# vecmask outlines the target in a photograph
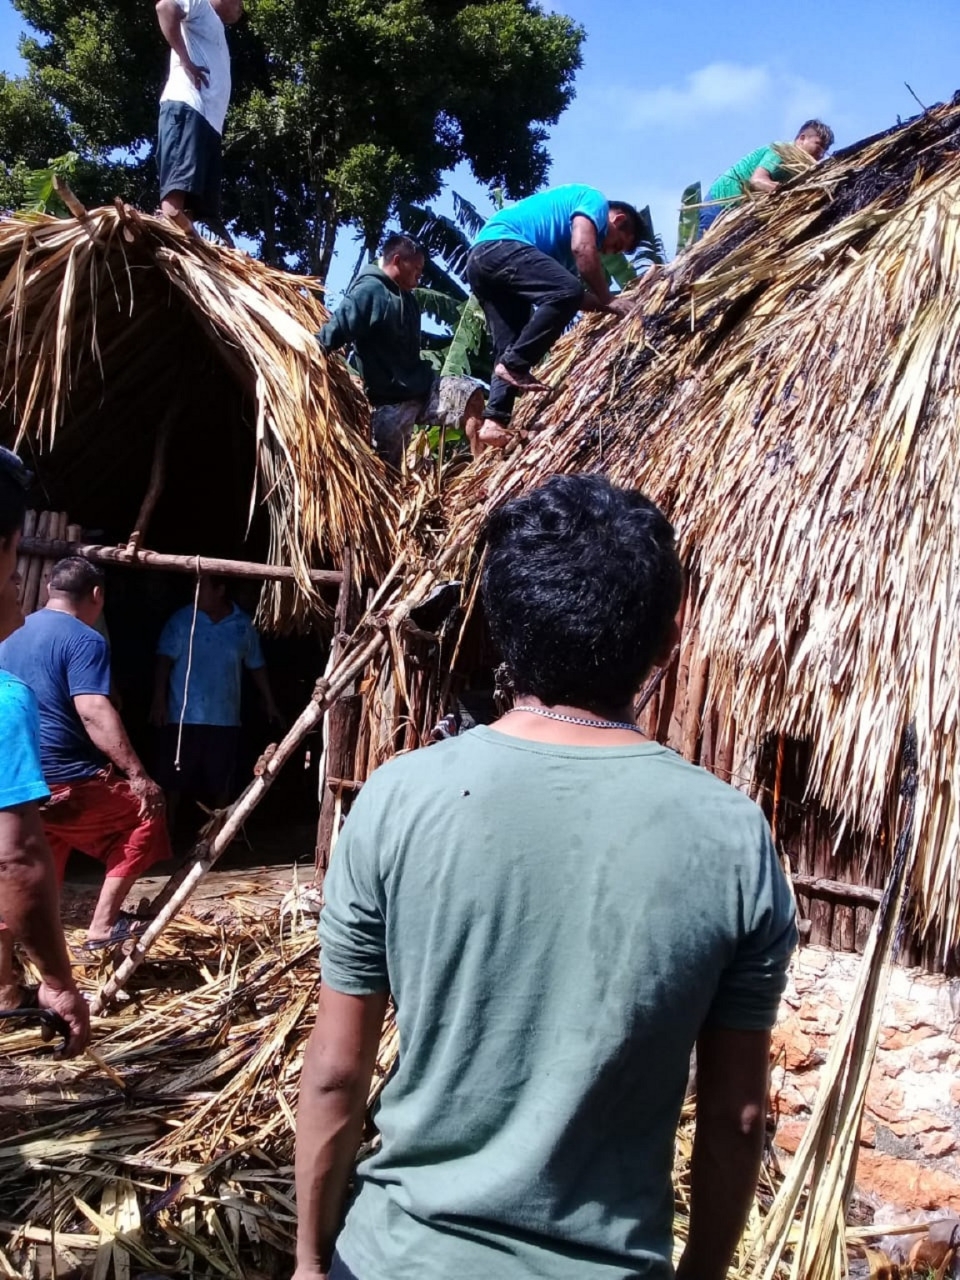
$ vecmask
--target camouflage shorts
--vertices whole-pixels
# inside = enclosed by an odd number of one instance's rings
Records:
[[[482,385],[469,376],[435,376],[429,393],[425,398],[378,406],[372,411],[371,426],[374,447],[379,455],[392,466],[400,470],[402,458],[415,426],[441,426],[450,429],[463,427],[468,402],[474,393],[482,390]]]

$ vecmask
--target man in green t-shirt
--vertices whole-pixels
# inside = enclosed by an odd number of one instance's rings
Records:
[[[672,652],[683,578],[671,526],[651,502],[598,476],[563,476],[499,508],[487,523],[482,587],[485,615],[513,682],[516,705],[497,722],[392,760],[368,779],[344,826],[327,876],[320,928],[322,979],[316,1021],[305,1056],[297,1121],[298,1280],[628,1280],[672,1280],[673,1150],[693,1047],[697,1048],[697,1130],[692,1161],[689,1233],[677,1280],[723,1280],[755,1192],[764,1134],[770,1037],[796,936],[792,899],[762,813],[747,797],[639,732],[632,707],[646,674]],[[382,1143],[356,1170],[356,1193],[340,1226],[389,992],[395,1001],[400,1053],[375,1112]]]
[[[781,156],[772,144],[754,150],[718,177],[708,190],[705,206],[699,210],[699,235],[703,235],[710,225],[724,212],[742,201],[745,191],[750,190],[762,193],[775,192],[791,175]],[[808,154],[814,162],[820,161],[834,143],[834,133],[829,126],[814,118],[803,123],[793,145]]]

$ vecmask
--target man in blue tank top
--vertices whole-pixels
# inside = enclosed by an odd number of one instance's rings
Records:
[[[546,390],[530,370],[546,354],[580,309],[622,314],[623,302],[611,295],[601,253],[633,252],[640,238],[640,217],[630,204],[608,200],[601,192],[587,185],[571,184],[543,191],[495,214],[477,235],[467,265],[467,279],[483,308],[494,349],[495,366],[483,424],[471,444],[475,453],[487,446],[503,447],[513,438],[508,426],[517,392]]]

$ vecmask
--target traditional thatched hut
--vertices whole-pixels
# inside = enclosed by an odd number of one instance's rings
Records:
[[[381,465],[367,445],[367,406],[340,362],[328,362],[312,336],[325,317],[314,283],[180,233],[165,222],[118,204],[65,221],[46,217],[0,221],[0,440],[33,454],[38,475],[37,506],[68,512],[72,523],[101,532],[101,541],[143,542],[149,520],[150,545],[165,552],[266,562],[292,570],[297,590],[267,592],[263,602],[263,620],[281,630],[303,621],[319,600],[309,570],[340,565],[345,547],[355,548],[361,573],[377,578],[389,562],[397,509]]]
[[[541,374],[557,391],[537,403],[525,402],[519,424],[537,434],[522,452],[472,468],[451,494],[453,514],[442,542],[452,575],[471,580],[470,559],[484,510],[557,471],[599,471],[652,495],[677,524],[690,577],[681,653],[645,710],[645,726],[690,757],[757,794],[769,808],[816,939],[849,949],[861,945],[890,864],[901,743],[908,721],[917,724],[920,785],[914,899],[930,965],[946,964],[960,938],[960,911],[954,885],[960,860],[957,663],[960,657],[960,504],[956,479],[960,429],[960,101],[840,154],[775,198],[749,203],[727,216],[694,250],[633,286],[634,311],[624,323],[588,318],[557,346]],[[402,744],[413,745],[437,718],[437,697],[407,698],[423,679],[424,663],[408,654],[404,679],[384,667],[361,734],[355,778],[398,745],[390,725],[402,724]],[[456,689],[434,662],[431,690]],[[462,644],[451,665],[465,675]]]
[[[344,804],[373,765],[400,749],[420,744],[465,680],[487,660],[476,640],[476,539],[487,509],[558,470],[601,470],[656,497],[678,525],[690,574],[680,658],[649,691],[645,725],[687,754],[762,796],[800,876],[807,910],[830,879],[821,935],[856,944],[855,903],[874,903],[893,859],[894,809],[905,729],[916,725],[918,795],[899,814],[900,868],[912,864],[914,901],[936,961],[948,958],[960,931],[952,884],[958,849],[955,667],[960,656],[960,508],[953,479],[958,441],[960,110],[959,102],[840,155],[778,198],[739,209],[679,263],[653,271],[634,289],[634,313],[621,325],[589,319],[557,347],[544,375],[558,390],[546,403],[523,408],[521,424],[540,433],[520,454],[485,458],[447,488],[442,509],[422,485],[402,517],[410,539],[306,709],[142,941],[168,960],[190,948],[191,926],[173,922],[173,941],[159,936],[299,742],[331,705],[360,712],[342,717],[337,765],[327,782]],[[238,1274],[241,1228],[259,1251],[289,1248],[291,1111],[309,1013],[315,953],[309,930],[275,959],[277,929],[225,930],[235,954],[216,959],[215,929],[207,931],[201,982],[175,996],[137,993],[146,1010],[110,1012],[101,1046],[142,1092],[120,1112],[111,1097],[72,1102],[39,1134],[20,1132],[0,1148],[0,1182],[14,1209],[14,1247],[49,1242],[106,1256],[127,1251],[152,1270],[176,1249]],[[772,1280],[787,1250],[795,1252],[792,1275],[831,1280],[847,1272],[843,1223],[882,995],[882,975],[896,929],[899,879],[893,875],[856,994],[824,1067],[822,1092],[794,1167],[741,1261],[740,1274]],[[190,1060],[168,1080],[154,1058],[173,1043]],[[136,975],[136,953],[101,991],[98,1006]],[[386,1069],[398,1047],[389,1024],[381,1048]],[[435,589],[458,578],[464,582],[459,620],[454,591]]]

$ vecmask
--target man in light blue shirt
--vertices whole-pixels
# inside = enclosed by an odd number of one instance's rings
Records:
[[[187,794],[210,805],[223,806],[230,797],[240,735],[242,674],[246,668],[259,691],[268,720],[282,721],[268,679],[259,638],[248,615],[232,603],[225,579],[212,576],[201,579],[196,614],[190,605],[171,615],[159,638],[151,722],[161,730],[156,775],[170,795]]]
[[[599,191],[587,185],[571,184],[543,191],[495,214],[480,231],[469,256],[466,272],[471,288],[483,307],[494,350],[495,366],[484,420],[471,444],[475,453],[488,446],[504,448],[512,438],[509,426],[514,400],[519,391],[542,391],[548,389],[532,375],[531,369],[547,352],[579,310],[604,311],[619,317],[624,303],[611,295],[600,253],[632,252],[640,241],[641,225],[637,210],[622,201],[608,201]]]

